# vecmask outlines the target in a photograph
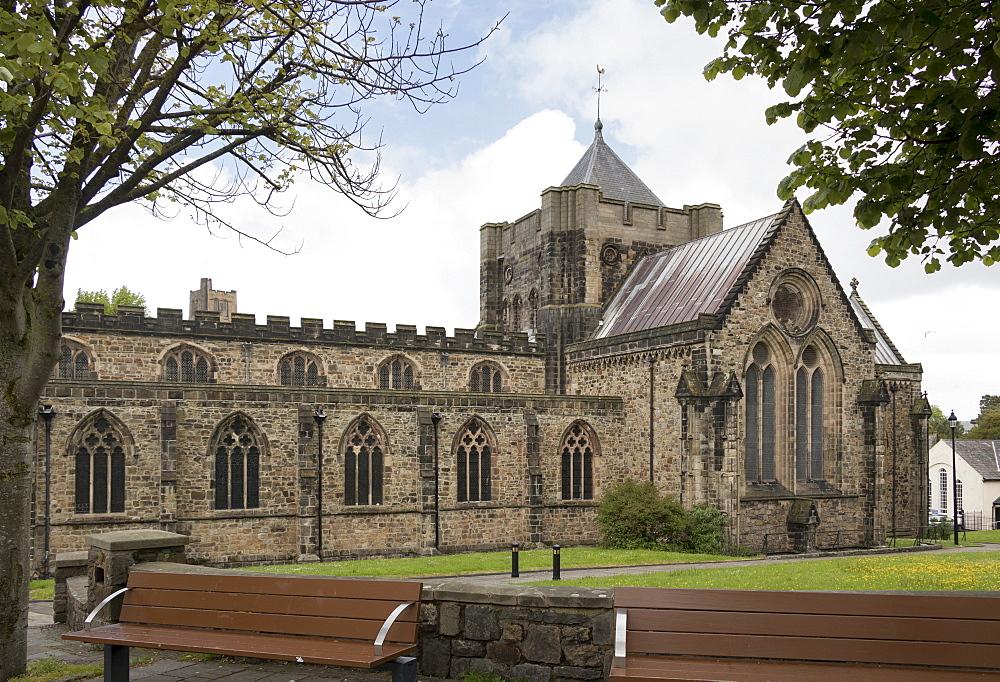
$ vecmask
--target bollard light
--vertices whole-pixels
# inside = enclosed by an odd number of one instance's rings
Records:
[[[511,545],[511,578],[519,578],[519,543],[513,542]]]
[[[560,546],[557,544],[553,546],[553,580],[561,580],[560,551]]]

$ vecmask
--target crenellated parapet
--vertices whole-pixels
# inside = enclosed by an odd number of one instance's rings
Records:
[[[100,331],[159,336],[182,336],[187,338],[224,339],[246,342],[282,342],[403,347],[411,349],[493,351],[512,353],[543,354],[545,350],[545,336],[522,333],[477,332],[472,329],[455,328],[454,335],[449,336],[444,327],[426,326],[424,334],[418,334],[416,325],[396,325],[395,331],[389,332],[386,323],[366,322],[364,329],[358,329],[354,321],[334,320],[332,327],[324,327],[323,320],[315,318],[301,318],[299,326],[292,326],[289,317],[267,315],[265,325],[257,324],[255,314],[233,313],[229,322],[223,321],[220,312],[196,311],[191,319],[184,319],[182,309],[158,308],[156,317],[147,317],[140,306],[120,306],[118,315],[104,314],[103,304],[78,302],[75,311],[62,312],[63,334]]]

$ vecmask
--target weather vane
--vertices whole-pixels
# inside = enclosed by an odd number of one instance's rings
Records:
[[[601,76],[606,72],[597,64],[598,81],[598,85],[595,89],[597,96],[597,115],[598,121],[600,118],[600,97],[602,92],[608,91],[602,87],[602,81]]]

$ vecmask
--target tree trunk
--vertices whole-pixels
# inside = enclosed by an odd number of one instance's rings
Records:
[[[32,479],[32,433],[33,409],[18,405],[8,388],[22,375],[25,363],[17,358],[20,349],[0,340],[0,385],[4,390],[0,405],[0,568],[0,680],[6,680],[25,672],[27,640],[28,582],[31,574],[29,559],[30,500]]]
[[[43,220],[36,220],[37,247],[20,256],[14,272],[4,271],[0,277],[0,569],[0,682],[23,673],[26,667],[28,594],[30,575],[30,504],[33,481],[34,428],[39,398],[57,362],[61,332],[62,290],[66,255],[75,218],[78,189],[72,188],[60,195],[55,210]]]

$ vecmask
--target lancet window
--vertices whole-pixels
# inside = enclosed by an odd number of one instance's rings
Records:
[[[130,448],[131,441],[123,425],[103,409],[85,419],[77,428],[71,440],[71,449],[75,465],[75,512],[81,514],[124,513],[125,493],[125,467],[126,453]]]
[[[823,370],[819,365],[819,355],[815,347],[811,345],[806,347],[802,354],[802,362],[796,373],[795,411],[796,447],[796,470],[798,481],[824,479],[824,436],[825,378]]]
[[[202,351],[186,346],[180,346],[168,352],[164,359],[164,380],[185,383],[205,383],[211,380],[211,363],[209,359]]]
[[[292,386],[315,386],[321,383],[319,370],[320,364],[318,358],[311,354],[303,352],[293,352],[283,357],[279,362],[279,380],[281,385]]]
[[[457,502],[488,501],[492,499],[491,491],[493,455],[496,451],[495,440],[491,431],[481,419],[474,418],[461,431],[456,441],[455,450],[457,477]]]
[[[389,358],[380,364],[377,371],[378,385],[380,389],[413,390],[417,388],[415,367],[409,359],[400,355],[396,355]]]
[[[84,347],[74,342],[63,340],[60,346],[60,354],[58,368],[58,379],[72,379],[81,380],[90,378],[90,359]]]
[[[559,448],[561,475],[561,497],[565,500],[587,500],[594,498],[594,459],[597,449],[597,439],[589,425],[582,421],[576,421],[566,430]]]
[[[248,416],[237,414],[225,420],[217,429],[212,441],[212,450],[214,459],[215,509],[250,509],[259,507],[260,478],[262,451],[264,444],[263,437]]]
[[[759,342],[754,347],[752,353],[752,362],[746,370],[745,379],[746,434],[745,441],[745,468],[747,483],[776,481],[776,473],[776,372],[771,351],[765,343]]]
[[[482,362],[473,366],[470,375],[469,391],[474,392],[492,392],[496,393],[503,392],[505,388],[504,372],[498,364],[491,362]]]
[[[344,505],[381,505],[383,501],[383,489],[385,446],[385,436],[380,427],[367,416],[361,416],[346,430],[342,443],[344,467]]]

